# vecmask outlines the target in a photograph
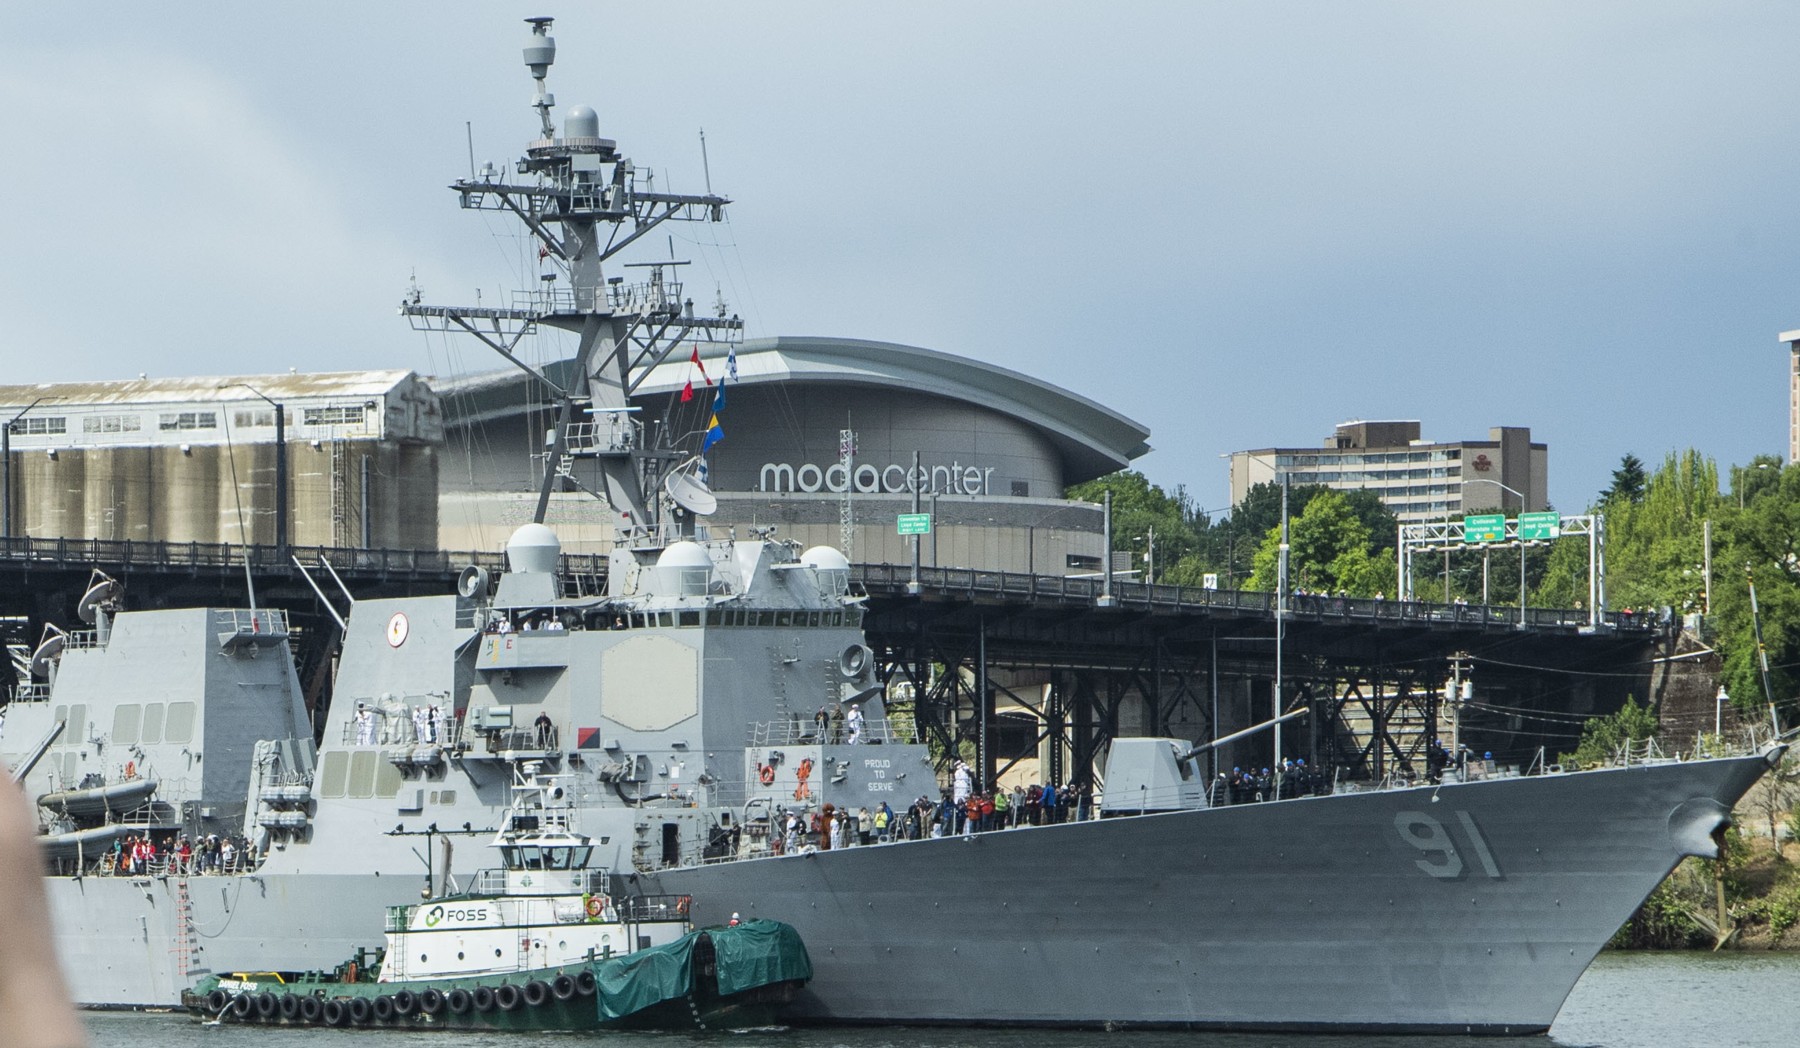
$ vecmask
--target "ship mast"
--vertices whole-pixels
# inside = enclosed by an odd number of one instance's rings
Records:
[[[614,140],[600,137],[598,115],[586,105],[566,110],[562,137],[557,137],[546,78],[556,52],[548,17],[526,19],[532,28],[523,55],[536,86],[531,106],[538,112],[541,137],[531,142],[516,166],[519,182],[509,182],[490,164],[472,178],[451,184],[465,209],[509,212],[527,227],[547,268],[537,289],[515,292],[511,308],[426,305],[413,290],[400,308],[416,330],[467,332],[539,381],[556,402],[556,425],[546,434],[544,467],[533,520],[543,523],[553,490],[574,486],[602,498],[621,516],[628,531],[654,527],[659,520],[657,481],[681,457],[665,431],[647,432],[630,401],[645,378],[683,342],[737,342],[743,324],[739,317],[695,315],[692,300],[683,298],[677,259],[630,264],[648,269],[648,279],[636,284],[605,275],[603,264],[667,220],[721,222],[728,199],[714,194],[692,195],[655,191],[652,177],[619,153]],[[520,360],[514,350],[540,324],[578,334],[577,349],[565,379]]]

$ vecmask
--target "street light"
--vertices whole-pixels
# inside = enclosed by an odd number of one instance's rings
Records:
[[[1519,624],[1521,628],[1526,627],[1526,545],[1520,528],[1519,540],[1520,556],[1520,615]],[[1496,480],[1488,478],[1465,478],[1458,481],[1459,487],[1474,483],[1487,483],[1492,484],[1519,498],[1519,511],[1522,515],[1526,511],[1527,501],[1525,494]]]
[[[283,561],[287,557],[289,545],[288,496],[288,461],[285,437],[285,410],[283,404],[274,400],[255,387],[246,382],[234,382],[220,385],[217,389],[244,388],[271,405],[274,410],[276,455],[275,543],[278,555]]]
[[[15,424],[38,405],[43,402],[63,399],[57,395],[45,395],[35,399],[0,427],[0,539],[10,539],[12,535],[12,499],[10,435]]]

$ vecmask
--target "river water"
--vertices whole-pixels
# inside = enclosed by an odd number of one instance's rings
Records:
[[[1581,1046],[1595,1048],[1666,1048],[1670,1046],[1715,1045],[1737,1048],[1791,1048],[1800,1042],[1800,956],[1788,954],[1602,954],[1578,984],[1546,1038],[1387,1037],[961,1029],[952,1028],[806,1029],[704,1034],[639,1034],[534,1035],[443,1032],[380,1032],[200,1025],[178,1015],[93,1013],[87,1017],[93,1048],[366,1048],[385,1041],[404,1048],[527,1048],[549,1037],[551,1044],[610,1038],[629,1048],[1054,1048],[1082,1048],[1098,1044],[1119,1048],[1430,1048]]]

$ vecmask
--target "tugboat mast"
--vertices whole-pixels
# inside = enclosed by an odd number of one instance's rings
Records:
[[[695,315],[692,299],[683,297],[677,260],[630,264],[649,268],[648,280],[637,284],[605,275],[603,264],[667,220],[721,222],[728,198],[710,193],[695,195],[654,191],[651,177],[618,152],[614,140],[600,137],[598,114],[581,104],[566,110],[562,137],[556,136],[546,78],[556,53],[550,17],[526,18],[531,30],[523,55],[536,87],[531,105],[538,112],[541,137],[529,144],[515,171],[531,181],[509,182],[490,164],[473,178],[451,184],[466,209],[510,212],[529,229],[548,268],[536,289],[516,292],[510,308],[425,305],[415,289],[400,306],[416,331],[466,331],[543,384],[557,403],[557,419],[545,442],[545,461],[533,521],[544,523],[553,490],[577,487],[605,500],[619,515],[626,533],[654,530],[660,519],[657,483],[680,457],[665,431],[647,434],[630,401],[647,375],[684,341],[735,342],[743,337],[740,317]],[[570,379],[561,384],[514,354],[519,342],[541,324],[579,335]]]

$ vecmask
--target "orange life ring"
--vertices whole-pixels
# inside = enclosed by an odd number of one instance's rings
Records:
[[[124,778],[130,780],[136,778],[136,767],[134,761],[128,761],[124,769]]]
[[[592,919],[597,919],[603,916],[605,905],[605,898],[601,896],[591,896],[586,901],[585,908],[587,916]]]
[[[676,909],[678,915],[685,916],[688,914],[691,900],[691,896],[682,896],[678,898]]]
[[[759,770],[759,776],[760,782],[764,785],[769,785],[774,782],[775,772],[772,765],[760,765]]]

